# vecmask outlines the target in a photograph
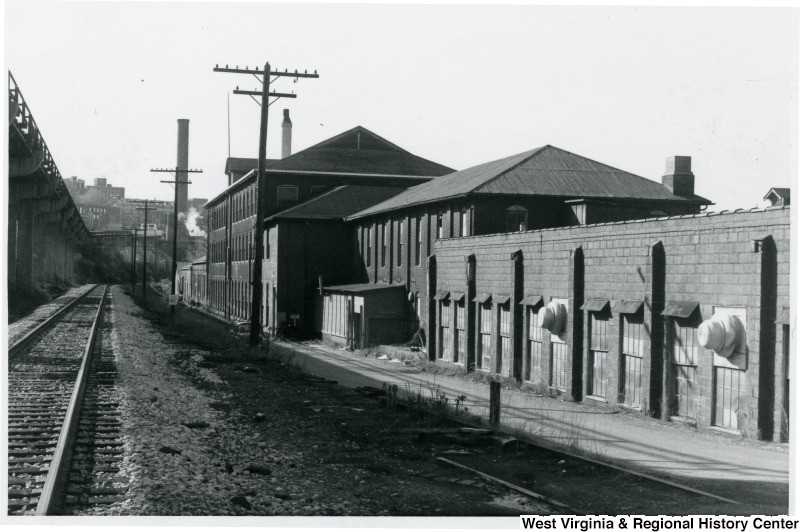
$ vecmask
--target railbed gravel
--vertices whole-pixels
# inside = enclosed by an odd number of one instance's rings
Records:
[[[91,289],[95,285],[82,285],[82,286],[70,288],[65,294],[37,308],[30,314],[8,325],[8,346],[12,345],[22,338],[26,334],[47,319],[64,306]]]
[[[309,483],[293,477],[289,465],[303,460],[303,452],[268,445],[254,434],[247,434],[225,406],[229,396],[214,388],[224,384],[215,373],[186,363],[184,369],[193,368],[195,375],[187,376],[178,371],[173,360],[187,360],[205,354],[203,350],[193,348],[187,357],[187,347],[165,343],[163,336],[142,316],[141,311],[119,287],[113,287],[114,308],[108,313],[113,324],[109,341],[116,351],[120,405],[126,454],[120,473],[130,480],[127,500],[89,510],[86,515],[362,515],[368,512],[345,494],[333,495],[322,501]],[[246,468],[256,463],[270,470],[268,474],[250,473]],[[192,379],[197,379],[210,385],[198,389]],[[134,347],[120,350],[121,345]]]

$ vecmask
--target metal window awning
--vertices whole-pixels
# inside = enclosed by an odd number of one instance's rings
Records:
[[[643,301],[639,300],[619,300],[612,306],[611,311],[615,313],[622,314],[637,314],[641,309],[643,305]]]
[[[580,310],[591,311],[599,312],[604,310],[609,304],[609,300],[607,299],[591,298],[586,300],[582,306],[581,306]]]
[[[473,302],[476,302],[482,304],[486,303],[490,301],[492,297],[492,295],[488,293],[479,293],[473,298]]]
[[[787,307],[782,307],[778,312],[775,322],[777,324],[790,324],[790,309]]]
[[[451,300],[455,302],[459,302],[464,299],[464,295],[466,295],[462,292],[451,292],[450,296]]]
[[[699,306],[699,302],[673,301],[669,301],[661,315],[673,317],[686,318],[690,316]]]
[[[541,304],[543,301],[543,297],[539,295],[526,295],[520,303],[520,305],[527,306],[535,306]]]
[[[434,300],[444,300],[448,298],[450,293],[449,291],[445,290],[439,290],[441,291],[437,291],[434,297]]]
[[[510,295],[506,294],[501,294],[497,295],[494,295],[493,297],[495,304],[499,305],[503,305],[509,302],[510,300]]]

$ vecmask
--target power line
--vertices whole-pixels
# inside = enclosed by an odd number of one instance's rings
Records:
[[[281,98],[296,98],[295,93],[281,93],[270,90],[270,84],[281,77],[305,78],[319,78],[316,69],[312,74],[305,70],[301,73],[296,70],[292,73],[287,68],[282,72],[272,69],[268,61],[262,70],[245,68],[240,70],[238,65],[234,68],[215,66],[213,72],[244,74],[252,74],[261,84],[263,89],[252,91],[241,90],[237,87],[233,94],[247,95],[256,101],[261,106],[261,116],[257,183],[258,197],[257,201],[255,229],[255,253],[251,284],[252,291],[249,345],[256,345],[260,344],[262,284],[262,264],[264,253],[264,246],[263,239],[267,200],[266,173],[265,175],[267,136],[268,110],[270,105]],[[255,96],[260,96],[261,101],[256,100]],[[270,97],[275,99],[270,103]]]

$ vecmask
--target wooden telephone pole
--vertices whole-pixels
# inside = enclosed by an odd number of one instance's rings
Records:
[[[148,200],[144,200],[144,207],[137,208],[138,211],[144,211],[144,222],[143,261],[142,286],[143,294],[143,301],[146,301],[147,273],[147,234],[148,216],[148,212],[157,208],[153,207],[148,207]]]
[[[216,66],[213,70],[217,72],[245,74],[252,74],[262,85],[262,89],[251,91],[241,90],[237,87],[233,94],[248,95],[261,106],[261,115],[257,183],[258,197],[257,201],[255,229],[255,254],[252,273],[251,287],[252,291],[251,306],[250,334],[249,339],[250,346],[260,344],[262,284],[262,263],[264,255],[264,219],[267,211],[266,162],[268,111],[269,106],[280,98],[296,98],[295,93],[288,93],[270,92],[270,84],[280,77],[307,78],[319,78],[317,72],[312,73],[304,72],[300,73],[296,70],[292,73],[287,70],[283,72],[272,70],[268,61],[262,70],[245,68],[241,69]],[[254,96],[261,96],[260,103]]]
[[[181,173],[202,173],[203,170],[176,167],[173,169],[151,169],[150,172],[170,173],[174,174],[174,179],[166,181],[162,180],[161,183],[168,183],[174,185],[174,207],[173,211],[172,252],[171,281],[171,296],[175,296],[176,290],[177,258],[178,209],[179,185],[187,185],[192,183],[189,180],[183,181],[178,180]],[[170,313],[174,315],[175,311],[175,306],[170,300]]]

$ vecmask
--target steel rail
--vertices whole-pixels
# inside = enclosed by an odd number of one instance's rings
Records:
[[[39,516],[50,515],[56,510],[69,468],[72,448],[78,427],[84,392],[89,373],[89,368],[97,335],[97,331],[102,315],[108,289],[108,284],[104,288],[90,332],[80,367],[59,436],[53,457],[50,463],[46,480],[36,508],[35,515]]]
[[[43,333],[59,319],[66,312],[76,305],[100,284],[96,284],[67,304],[30,331],[21,339],[13,345],[9,346],[8,353],[9,360],[13,358],[17,355],[37,337]]]

